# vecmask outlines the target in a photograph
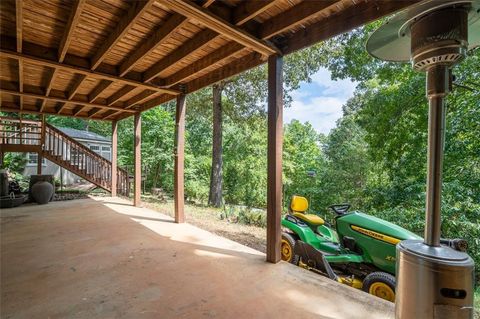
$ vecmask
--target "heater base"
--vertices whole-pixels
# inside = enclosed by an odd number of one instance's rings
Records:
[[[429,246],[418,240],[407,240],[401,242],[397,247],[397,272],[396,319],[425,318],[441,319],[445,318],[454,319],[468,319],[473,318],[473,285],[474,263],[471,257],[466,253],[457,251],[445,246],[435,247]]]

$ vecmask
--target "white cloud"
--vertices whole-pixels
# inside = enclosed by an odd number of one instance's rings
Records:
[[[331,129],[335,127],[335,123],[342,115],[342,107],[349,98],[353,96],[356,84],[348,79],[336,81],[331,80],[330,72],[326,69],[322,68],[312,76],[312,83],[305,83],[301,85],[300,89],[292,93],[293,102],[290,108],[285,109],[284,116],[284,122],[289,123],[292,119],[296,119],[304,123],[309,122],[319,132],[328,134]]]
[[[284,122],[288,124],[291,120],[296,119],[303,123],[308,122],[314,127],[317,132],[328,134],[331,129],[335,127],[335,121],[342,116],[342,110],[343,100],[333,97],[315,97],[305,102],[301,100],[293,100],[291,107],[286,109],[284,115]]]

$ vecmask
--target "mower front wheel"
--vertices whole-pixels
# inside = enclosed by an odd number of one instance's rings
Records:
[[[284,232],[282,233],[281,248],[281,256],[282,260],[292,263],[296,265],[298,264],[298,256],[294,255],[294,251],[296,240],[293,235]]]
[[[374,272],[367,275],[363,281],[363,285],[362,289],[366,292],[391,302],[395,302],[395,277],[389,273],[381,272]]]

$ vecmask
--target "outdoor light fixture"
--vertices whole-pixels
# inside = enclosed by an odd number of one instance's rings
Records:
[[[444,146],[445,122],[445,98],[451,88],[452,78],[451,67],[462,60],[467,52],[480,45],[480,0],[426,0],[399,13],[372,34],[367,43],[367,51],[373,56],[381,60],[402,62],[411,61],[415,70],[427,72],[426,89],[429,103],[428,138],[428,162],[425,236],[424,241],[408,240],[401,242],[397,247],[396,318],[473,318],[473,282],[474,264],[472,258],[465,253],[440,244],[440,228],[442,165]]]

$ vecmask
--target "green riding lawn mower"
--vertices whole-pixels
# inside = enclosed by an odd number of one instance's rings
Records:
[[[286,261],[328,277],[334,280],[362,290],[376,296],[394,302],[395,296],[396,246],[400,241],[410,239],[421,239],[421,237],[405,229],[394,224],[367,214],[356,211],[349,212],[350,204],[333,205],[329,207],[334,213],[334,225],[329,224],[316,214],[307,214],[308,202],[306,198],[299,196],[292,196],[289,213],[281,220],[283,228],[281,246],[282,259]],[[442,244],[461,251],[466,251],[466,241],[458,239],[452,240],[442,240]]]

